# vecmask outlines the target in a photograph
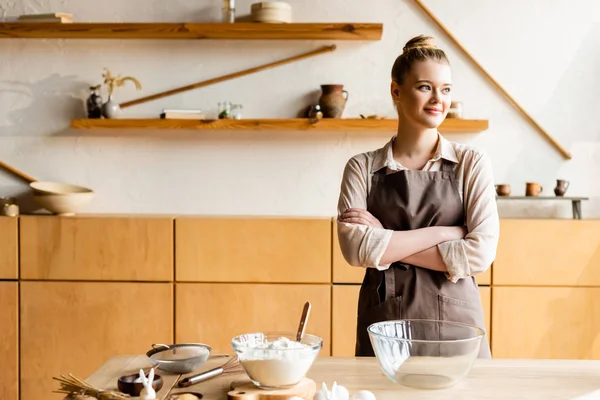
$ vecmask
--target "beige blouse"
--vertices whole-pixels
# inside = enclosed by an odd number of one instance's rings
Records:
[[[455,169],[459,193],[464,205],[468,233],[465,239],[440,243],[437,247],[448,271],[447,277],[452,281],[478,274],[487,270],[495,258],[499,235],[499,222],[492,168],[488,157],[481,151],[469,146],[448,141],[438,133],[440,139],[434,157],[424,166],[423,171],[437,171],[441,169],[442,159],[458,164]],[[345,166],[338,205],[338,216],[349,208],[367,208],[367,199],[373,173],[385,166],[387,174],[407,169],[394,159],[392,149],[395,136],[381,149],[353,156]],[[387,247],[393,231],[361,225],[337,222],[340,248],[347,262],[352,266],[376,268],[382,270],[389,268],[390,264],[380,265],[380,261]]]

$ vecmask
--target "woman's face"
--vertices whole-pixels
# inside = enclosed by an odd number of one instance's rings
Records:
[[[451,72],[449,64],[432,60],[414,62],[411,69],[400,86],[392,80],[391,92],[400,117],[417,125],[429,129],[438,127],[446,117],[451,101]]]

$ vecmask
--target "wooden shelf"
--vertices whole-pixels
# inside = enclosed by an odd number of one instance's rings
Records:
[[[227,119],[205,121],[193,120],[158,119],[76,119],[71,121],[71,128],[79,129],[147,129],[196,130],[283,130],[287,131],[296,130],[337,131],[383,131],[388,132],[395,131],[397,126],[397,120],[393,119],[378,120],[374,119],[323,119],[312,125],[308,119],[243,119],[239,120]],[[445,133],[475,133],[488,129],[488,120],[447,119],[441,125],[439,131]]]
[[[44,38],[67,39],[220,39],[243,40],[381,40],[383,25],[379,23],[306,23],[272,24],[247,22],[231,23],[22,23],[0,23],[0,39],[23,38],[31,39]]]

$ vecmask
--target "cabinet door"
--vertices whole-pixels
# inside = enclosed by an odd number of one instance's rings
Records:
[[[62,399],[61,395],[51,393],[59,386],[51,377],[71,373],[84,379],[109,358],[117,355],[144,354],[155,343],[173,343],[173,326],[172,283],[106,283],[84,282],[21,282],[21,399]]]
[[[0,328],[0,365],[2,365],[0,376],[0,399],[5,400],[18,400],[18,383],[19,379],[18,354],[18,282],[0,282],[0,315],[1,319]]]
[[[26,216],[21,218],[21,279],[77,280],[169,281],[173,279],[173,218],[117,217],[71,217],[67,218],[43,216],[37,217]]]
[[[244,333],[273,331],[280,332],[296,332],[304,303],[310,300],[312,307],[306,332],[320,337],[324,340],[320,355],[330,355],[330,339],[331,301],[329,285],[225,284],[177,283],[176,288],[176,343],[191,342],[200,342],[209,344],[218,353],[232,353],[231,338]]]
[[[332,221],[332,255],[333,283],[362,283],[363,278],[365,273],[365,269],[361,267],[354,267],[348,264],[344,258],[341,251],[337,231],[337,223],[334,218]],[[492,272],[491,274],[492,266],[484,273],[476,276],[477,283],[481,285],[491,285]]]
[[[600,286],[600,220],[542,220],[502,219],[501,224],[501,232],[497,255],[494,265],[493,278],[493,285],[536,286]]]
[[[331,238],[330,223],[328,219],[276,218],[218,218],[176,218],[176,279],[180,281],[278,283],[329,283],[331,279]]]
[[[334,285],[332,299],[332,356],[337,357],[354,357],[355,353],[357,318],[357,309],[360,285]]]
[[[492,345],[494,357],[507,358],[600,359],[600,288],[534,287],[493,287]]]
[[[355,352],[357,308],[360,285],[333,285],[332,308],[332,355],[335,357],[353,357]],[[480,287],[479,289],[485,316],[486,331],[490,332],[490,287]]]
[[[18,279],[18,219],[10,217],[0,217],[0,279]]]

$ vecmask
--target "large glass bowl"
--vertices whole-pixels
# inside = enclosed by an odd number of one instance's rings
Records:
[[[293,387],[305,377],[322,347],[322,339],[314,335],[304,334],[300,343],[295,343],[296,333],[284,333],[269,332],[265,333],[248,333],[232,338],[232,347],[245,371],[256,386],[265,389],[280,389]],[[278,345],[273,345],[274,341]]]
[[[431,320],[395,320],[371,324],[367,329],[376,357],[382,370],[389,379],[404,386],[423,389],[438,389],[452,386],[467,375],[479,353],[484,331],[474,326],[455,322]]]

